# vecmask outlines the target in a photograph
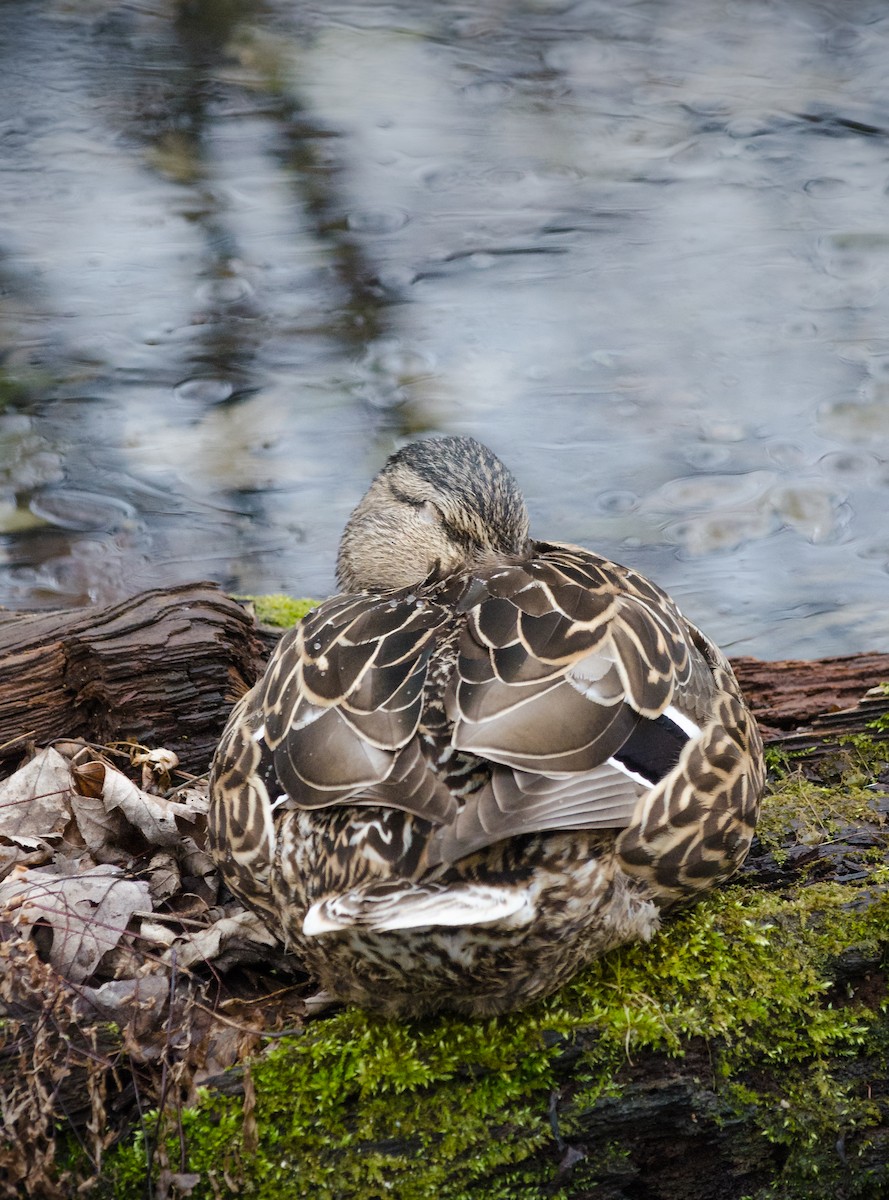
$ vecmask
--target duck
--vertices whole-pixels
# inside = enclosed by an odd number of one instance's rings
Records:
[[[346,523],[337,554],[338,594],[323,602],[280,639],[261,678],[236,704],[217,748],[210,774],[209,845],[229,890],[261,918],[331,998],[391,1016],[419,1017],[442,1010],[485,1017],[525,1006],[551,993],[594,959],[619,945],[651,939],[668,911],[698,898],[736,873],[749,850],[765,779],[761,738],[726,657],[654,582],[581,546],[531,539],[526,504],[515,478],[492,451],[472,437],[444,436],[411,441],[389,457]]]

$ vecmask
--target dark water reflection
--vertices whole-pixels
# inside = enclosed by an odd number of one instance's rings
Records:
[[[469,431],[499,451],[525,486],[536,531],[590,545],[656,576],[729,650],[777,657],[889,648],[889,201],[889,10],[882,0],[538,2],[260,4],[18,0],[0,11],[0,603],[23,607],[104,601],[150,585],[208,576],[235,590],[329,592],[337,533],[368,477],[398,441],[421,431]]]

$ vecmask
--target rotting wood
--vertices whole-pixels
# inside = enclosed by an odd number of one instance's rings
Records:
[[[269,649],[246,610],[211,583],[197,584],[147,591],[109,607],[34,613],[0,613],[0,766],[10,767],[20,759],[28,741],[42,746],[58,738],[80,737],[101,743],[130,740],[153,746],[166,746],[176,752],[185,771],[204,771],[232,704],[253,681]]]
[[[845,657],[832,657],[808,661],[800,660],[767,661],[744,657],[731,660],[742,689],[758,720],[765,744],[802,757],[823,757],[837,748],[844,738],[865,733],[876,741],[889,740],[889,730],[876,728],[874,723],[889,712],[889,697],[880,686],[889,682],[889,653],[862,653]]]

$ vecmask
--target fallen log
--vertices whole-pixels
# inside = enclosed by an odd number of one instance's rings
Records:
[[[889,730],[882,728],[880,720],[889,710],[889,654],[863,653],[844,657],[832,657],[810,661],[788,660],[771,662],[746,657],[733,659],[732,664],[746,697],[756,715],[766,745],[801,756],[822,757],[842,743],[842,739],[861,734],[880,740],[888,738]]]
[[[45,745],[58,738],[77,738],[104,744],[125,741],[170,748],[177,754],[184,769],[198,773],[205,769],[232,704],[254,680],[270,648],[245,609],[212,584],[197,584],[147,591],[109,607],[34,613],[0,612],[0,766],[19,760],[26,742]]]
[[[871,654],[807,663],[737,659],[734,665],[772,748],[806,769],[779,772],[766,799],[758,839],[739,879],[670,921],[652,943],[611,952],[548,1001],[504,1018],[480,1022],[449,1017],[399,1024],[349,1009],[302,1024],[310,985],[275,952],[259,946],[260,966],[177,967],[168,949],[163,974],[146,959],[134,976],[69,981],[48,962],[44,928],[0,925],[0,1135],[0,1195],[65,1195],[92,1185],[118,1197],[251,1195],[410,1200],[427,1196],[697,1200],[883,1196],[889,1193],[889,969],[889,803],[885,748],[889,656]],[[256,677],[276,636],[210,584],[147,592],[110,609],[0,616],[0,749],[7,770],[21,759],[25,743],[76,737],[104,745],[125,741],[175,750],[189,773],[203,773],[233,701]],[[213,909],[217,883],[207,873],[160,904],[144,930],[181,919],[178,947]],[[144,835],[130,825],[113,863],[142,879],[159,869]],[[138,952],[139,939],[130,933],[115,967]]]
[[[210,582],[147,591],[107,608],[31,613],[0,612],[0,768],[19,759],[26,741],[44,745],[55,739],[78,737],[97,743],[128,741],[173,749],[185,770],[204,771],[233,703],[258,676],[280,630],[257,626],[246,606],[235,601]],[[731,661],[757,717],[767,746],[822,755],[847,736],[866,732],[878,739],[889,738],[889,731],[873,728],[873,722],[889,711],[889,696],[878,689],[889,680],[889,654],[868,653],[809,661],[765,661],[743,656]]]

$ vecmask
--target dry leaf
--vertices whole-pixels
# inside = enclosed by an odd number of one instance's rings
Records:
[[[172,1069],[179,1093],[259,1047],[258,1033],[270,1023],[266,1006],[244,1002],[233,1017],[213,1013],[224,971],[242,962],[293,969],[270,931],[235,900],[219,905],[220,878],[205,848],[207,788],[191,784],[164,798],[133,785],[98,749],[77,742],[57,743],[0,786],[0,933],[0,1008],[5,1007],[15,1054],[6,1074],[19,1081],[17,1093],[0,1096],[0,1127],[14,1131],[13,1142],[0,1140],[0,1193],[58,1196],[30,1149],[32,1141],[51,1162],[58,1127],[70,1120],[97,1164],[115,1130],[106,1123],[106,1095],[119,1102],[122,1071],[136,1067],[152,1086],[145,1099],[163,1105]],[[173,765],[165,752],[147,752],[139,764],[156,779]],[[167,1171],[161,1180],[170,1192],[185,1196],[198,1176]],[[94,1178],[82,1181],[79,1191],[92,1193]],[[3,1149],[16,1144],[16,1157],[10,1160]]]
[[[71,805],[77,826],[85,844],[92,853],[96,854],[118,846],[125,833],[126,825],[123,816],[118,810],[108,811],[100,795],[84,794],[79,788],[71,793]],[[72,776],[75,776],[76,768],[72,768]]]
[[[71,764],[71,773],[75,789],[82,796],[100,800],[104,781],[104,764],[100,761],[79,761],[75,759]]]
[[[136,1036],[144,1036],[166,1021],[166,1007],[170,997],[169,982],[165,976],[151,975],[143,978],[107,981],[97,988],[85,986],[79,990],[80,1009],[85,1020],[99,1014],[103,1020],[113,1020],[122,1030],[130,1023]]]
[[[40,752],[28,763],[0,785],[0,879],[18,862],[26,861],[32,864],[48,861],[70,818],[71,781],[67,761],[50,747]]]
[[[102,794],[102,800],[108,813],[119,810],[131,825],[135,826],[152,846],[178,846],[183,836],[177,823],[177,818],[193,825],[206,810],[206,802],[201,806],[194,802],[184,803],[149,794],[139,788],[117,769],[106,764]]]
[[[173,1172],[168,1168],[162,1168],[158,1174],[158,1180],[155,1191],[155,1195],[160,1198],[169,1197],[173,1192],[177,1196],[189,1196],[194,1189],[202,1180],[202,1176],[194,1173]]]
[[[174,752],[164,748],[159,748],[134,754],[131,759],[133,766],[142,766],[142,788],[154,794],[159,791],[167,791],[171,786],[171,778],[170,774],[179,764],[179,758]]]
[[[73,982],[83,982],[95,971],[103,954],[115,947],[123,936],[134,913],[150,907],[149,885],[141,880],[126,879],[120,867],[102,865],[74,875],[59,875],[45,869],[32,869],[16,872],[0,885],[0,910],[7,909],[6,918],[18,924],[34,925],[40,923],[50,926],[53,934],[49,957],[51,963],[58,972]]]
[[[181,888],[181,877],[177,858],[168,850],[161,850],[153,855],[148,865],[148,878],[153,903],[156,907],[166,901]]]
[[[192,837],[184,836],[177,855],[183,886],[187,885],[190,889],[211,905],[216,902],[219,891],[219,878],[216,865],[207,851],[198,846]]]
[[[159,945],[167,947],[173,944],[177,937],[176,931],[159,922],[143,920],[140,926],[140,939],[142,943]]]
[[[193,934],[181,935],[163,956],[164,962],[175,963],[178,969],[184,969],[197,963],[212,960],[219,971],[239,961],[255,961],[262,956],[262,948],[277,947],[277,940],[254,913],[242,910],[234,915],[221,918],[211,925]]]

